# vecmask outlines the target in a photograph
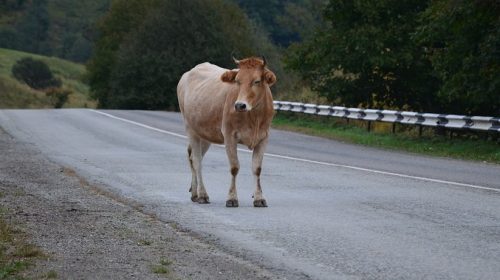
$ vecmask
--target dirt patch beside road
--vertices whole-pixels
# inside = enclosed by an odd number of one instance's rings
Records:
[[[49,161],[31,145],[19,143],[0,129],[0,202],[4,212],[3,216],[6,221],[22,231],[28,242],[38,247],[43,253],[43,257],[36,258],[28,268],[19,272],[19,276],[31,278],[88,279],[267,279],[276,278],[267,271],[247,261],[224,252],[211,244],[143,212],[141,206],[135,203],[102,191],[98,186],[91,186],[70,168],[59,166]]]

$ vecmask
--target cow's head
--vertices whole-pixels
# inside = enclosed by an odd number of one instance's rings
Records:
[[[221,81],[229,83],[235,83],[239,89],[238,97],[234,105],[236,112],[246,112],[251,110],[260,104],[265,97],[266,94],[270,94],[270,88],[276,81],[276,75],[266,67],[266,61],[264,57],[260,58],[253,57],[239,60],[233,58],[239,69],[226,71],[221,77]]]

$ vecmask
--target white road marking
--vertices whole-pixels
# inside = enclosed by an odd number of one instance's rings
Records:
[[[122,118],[106,113],[97,110],[91,109],[90,110],[90,111],[106,116],[110,118],[122,121],[128,123],[138,126],[148,129],[165,134],[185,139],[187,139],[187,136],[180,134],[172,132],[167,131],[153,127],[137,122]]]
[[[359,167],[312,160],[281,155],[269,153],[265,153],[265,156],[295,161],[321,165],[326,166],[338,167],[343,168],[361,171],[372,173],[385,175],[417,180],[436,183],[446,184],[456,186],[465,187],[496,192],[500,192],[500,189],[498,189],[482,186],[464,183],[450,181],[403,174]],[[90,111],[106,116],[110,118],[118,120],[138,126],[158,132],[180,138],[187,139],[187,136],[153,127],[137,122],[115,116],[114,115],[91,109]],[[246,149],[238,148],[238,151],[246,152],[247,154],[252,152]],[[223,145],[215,145],[223,148]]]

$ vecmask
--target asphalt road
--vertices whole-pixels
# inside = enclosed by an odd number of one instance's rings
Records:
[[[292,279],[499,279],[500,272],[500,166],[433,158],[367,148],[293,133],[273,130],[261,177],[263,189],[269,208],[252,208],[253,180],[250,169],[250,155],[243,146],[239,153],[241,168],[238,180],[239,208],[225,208],[225,201],[230,181],[229,169],[224,149],[213,145],[204,160],[204,177],[211,205],[192,204],[188,190],[191,176],[186,157],[186,140],[180,115],[175,113],[134,111],[97,111],[83,110],[0,110],[0,126],[18,140],[33,144],[45,155],[55,162],[72,168],[92,183],[115,193],[143,204],[146,209],[165,221],[171,221],[207,241],[270,270],[279,278]]]

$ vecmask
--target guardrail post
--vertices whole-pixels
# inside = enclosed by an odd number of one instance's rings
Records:
[[[436,126],[435,129],[435,134],[441,136],[446,136],[446,131],[444,127]]]
[[[396,123],[394,123],[396,122],[392,123],[392,133],[395,134],[396,132]]]
[[[370,132],[371,130],[371,121],[368,121],[367,127],[367,131]]]

